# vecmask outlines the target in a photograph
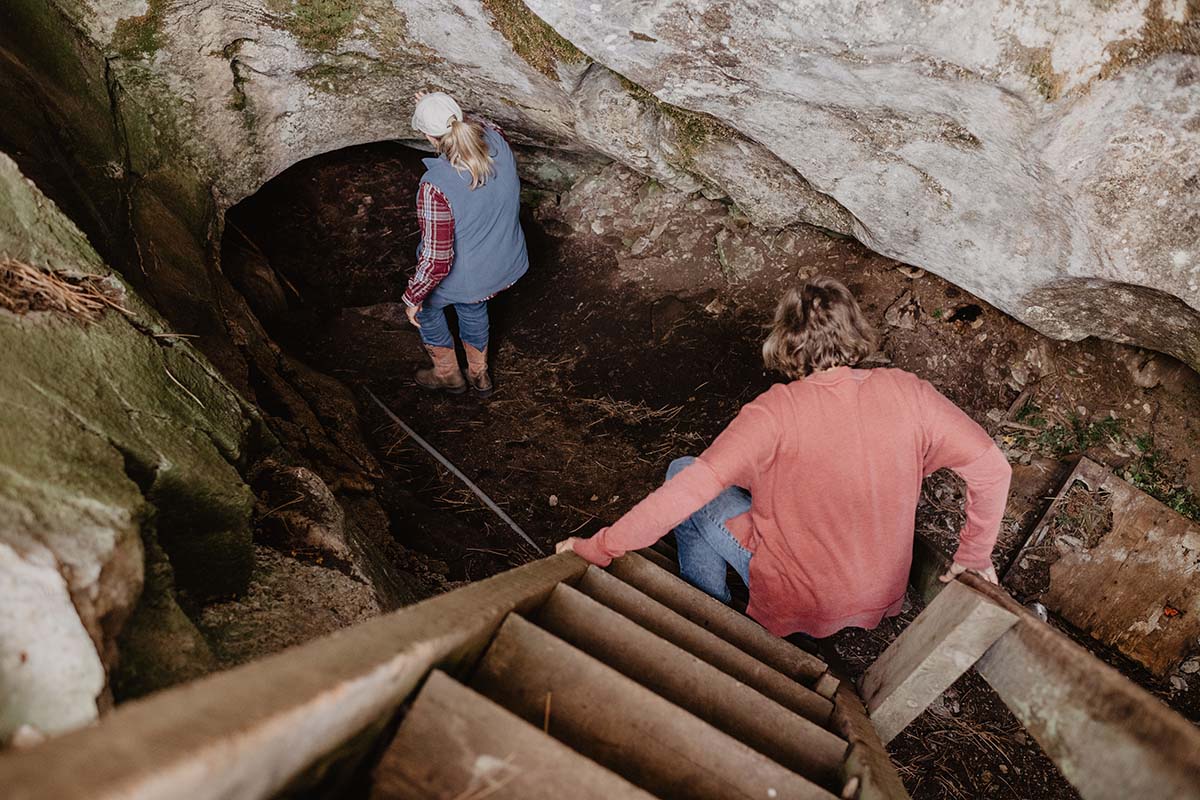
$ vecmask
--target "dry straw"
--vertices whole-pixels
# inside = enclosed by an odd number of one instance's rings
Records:
[[[42,269],[3,254],[0,258],[0,308],[19,315],[40,311],[51,311],[63,314],[86,323],[97,321],[106,308],[113,308],[126,314],[131,313],[110,297],[112,290],[103,277],[94,275],[73,275]]]

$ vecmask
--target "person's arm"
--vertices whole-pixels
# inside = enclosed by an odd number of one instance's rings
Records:
[[[417,199],[417,216],[422,238],[422,249],[415,274],[409,283],[402,299],[410,309],[419,309],[425,299],[450,272],[454,256],[454,220],[449,203],[441,191],[429,183],[421,183]]]
[[[594,565],[607,566],[611,560],[629,551],[646,547],[659,540],[686,518],[712,500],[726,488],[736,485],[748,488],[754,483],[754,476],[769,467],[774,458],[779,439],[778,429],[762,397],[746,406],[714,442],[691,464],[642,501],[615,523],[589,539],[570,538],[559,545],[558,552],[569,547]]]
[[[589,539],[572,538],[567,540],[574,551],[588,561],[599,566],[607,566],[613,558],[619,557],[628,551],[640,549],[654,543],[694,512],[716,497],[725,487],[710,466],[699,458],[645,498],[610,527],[605,528]]]
[[[993,582],[997,582],[991,557],[997,539],[1005,509],[1012,470],[1002,453],[994,444],[981,455],[966,465],[951,468],[967,482],[966,521],[960,533],[959,542],[948,579],[967,570],[977,571]]]
[[[960,533],[959,542],[951,569],[942,578],[946,581],[967,570],[974,570],[996,583],[996,577],[991,557],[999,532],[1006,504],[1012,469],[1003,454],[984,429],[929,384],[921,381],[921,411],[925,437],[924,474],[928,475],[942,468],[949,468],[963,478],[967,485],[966,506],[966,521]]]

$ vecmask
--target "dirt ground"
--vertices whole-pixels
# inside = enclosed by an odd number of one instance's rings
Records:
[[[425,359],[398,303],[418,238],[411,204],[420,167],[415,154],[399,146],[375,145],[331,153],[293,167],[231,213],[224,266],[276,340],[293,355],[355,390],[370,445],[387,470],[377,495],[389,515],[393,535],[438,586],[475,580],[539,556],[365,400],[367,386],[504,507],[545,552],[566,535],[586,536],[609,524],[658,484],[673,457],[698,454],[739,408],[775,381],[758,362],[762,330],[782,289],[819,273],[846,281],[885,336],[880,360],[926,377],[996,436],[1014,464],[1015,481],[996,559],[1002,568],[1019,548],[1081,451],[1127,475],[1184,513],[1195,513],[1200,377],[1171,359],[1103,342],[1064,343],[1048,340],[956,287],[816,229],[759,232],[727,204],[676,194],[616,167],[583,178],[566,195],[530,190],[525,225],[532,263],[528,276],[491,304],[496,395],[488,401],[423,394],[410,379]],[[915,798],[1064,798],[1077,796],[982,680],[970,673],[891,745],[907,785]],[[918,516],[918,532],[950,550],[961,521],[961,489],[952,475],[929,480]],[[846,630],[828,643],[852,671],[861,671],[919,610],[915,607],[874,631]],[[1185,687],[1150,686],[1167,700],[1198,690],[1195,675]]]

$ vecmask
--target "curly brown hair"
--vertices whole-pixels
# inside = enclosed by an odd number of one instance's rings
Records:
[[[853,295],[841,282],[827,276],[818,276],[807,282],[803,287],[790,289],[778,303],[770,333],[763,345],[763,357],[766,367],[783,373],[794,380],[815,372],[843,365],[854,366],[876,351],[877,334],[870,322],[866,319]]]

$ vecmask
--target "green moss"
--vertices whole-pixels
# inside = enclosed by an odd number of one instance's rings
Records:
[[[1190,1],[1184,10],[1184,20],[1180,22],[1167,19],[1164,14],[1162,0],[1151,0],[1144,13],[1145,23],[1137,37],[1108,44],[1106,48],[1107,60],[1099,75],[1101,80],[1113,77],[1127,66],[1148,61],[1164,53],[1171,52],[1200,55],[1200,7]]]
[[[1030,65],[1029,72],[1038,93],[1048,102],[1053,102],[1061,96],[1064,82],[1064,78],[1054,72],[1050,51],[1046,48],[1041,56]]]
[[[143,15],[125,18],[118,21],[113,38],[112,43],[118,53],[127,58],[139,58],[151,55],[162,47],[161,33],[168,0],[149,0],[147,12]]]
[[[346,36],[363,11],[364,0],[268,0],[268,7],[282,16],[284,27],[292,33],[305,48],[315,51],[331,50]]]
[[[494,28],[508,40],[515,53],[536,69],[552,79],[557,79],[555,67],[558,62],[572,64],[587,61],[587,56],[537,16],[520,0],[482,0],[483,5],[492,15]]]
[[[706,142],[716,139],[721,140],[730,140],[738,137],[737,132],[710,115],[687,110],[663,101],[644,88],[623,76],[617,75],[619,81],[629,94],[640,101],[655,104],[661,115],[669,121],[674,129],[674,141],[679,153],[676,166],[686,169],[690,167],[694,156]]]
[[[1135,486],[1184,516],[1200,522],[1200,498],[1194,489],[1183,484],[1180,479],[1184,470],[1155,449],[1152,437],[1145,435],[1134,440],[1141,454],[1124,469],[1123,477]]]

